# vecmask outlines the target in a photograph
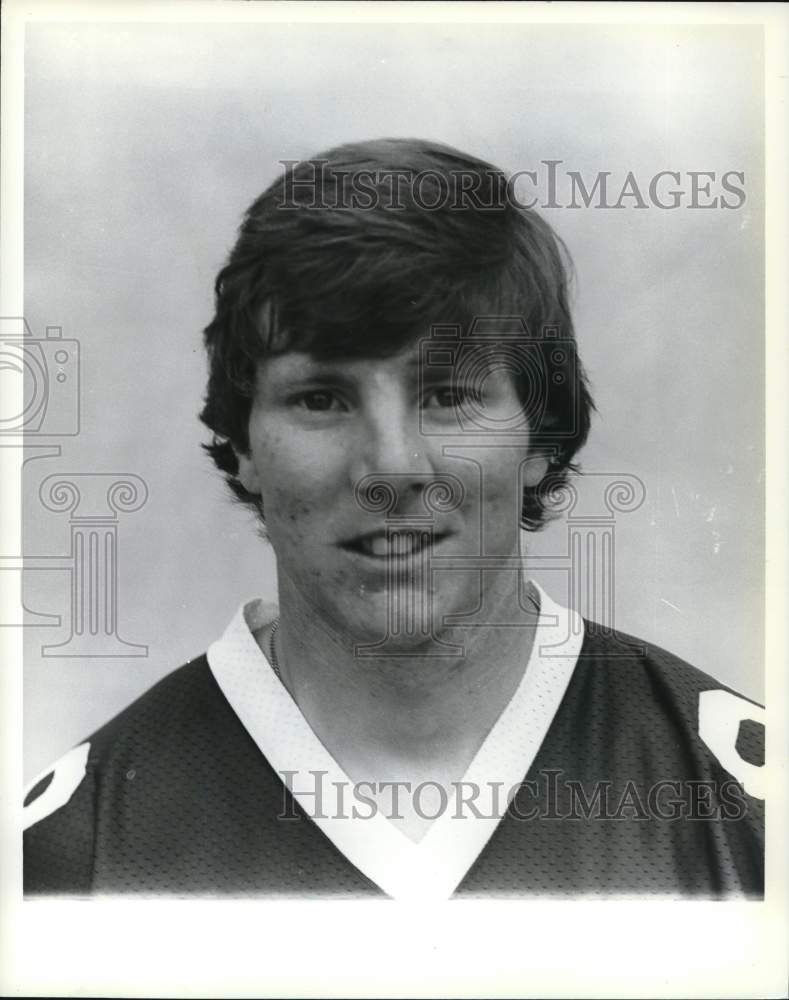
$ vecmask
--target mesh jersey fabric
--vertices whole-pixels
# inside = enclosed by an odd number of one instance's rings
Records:
[[[530,580],[530,598],[539,609],[538,621],[522,652],[528,657],[516,689],[462,772],[444,782],[445,805],[423,807],[425,784],[435,792],[435,783],[404,783],[411,800],[408,808],[432,820],[417,842],[393,824],[400,805],[369,800],[371,773],[351,778],[311,727],[285,686],[278,680],[256,637],[259,629],[270,623],[277,612],[258,600],[244,604],[219,638],[207,651],[208,662],[221,691],[271,767],[287,780],[293,795],[345,857],[389,896],[402,901],[425,902],[445,900],[453,893],[492,834],[511,795],[530,768],[557,711],[574,670],[583,640],[583,622],[577,614],[558,604]],[[461,801],[474,792],[473,808]]]
[[[747,707],[750,703],[668,652],[621,633],[609,634],[589,622],[573,676],[530,770],[496,830],[454,892],[457,897],[605,895],[762,896],[764,876],[764,805],[722,763],[700,734],[700,704],[708,692],[728,696]],[[384,896],[382,890],[354,866],[302,810],[245,729],[215,681],[205,655],[171,673],[91,737],[82,777],[67,802],[26,830],[24,850],[25,894],[146,894],[320,897]],[[731,735],[731,750],[746,767],[759,768],[764,728],[745,713]],[[27,796],[31,807],[58,779],[45,776]]]

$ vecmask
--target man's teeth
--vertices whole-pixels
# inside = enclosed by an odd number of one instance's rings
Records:
[[[369,540],[369,548],[372,555],[379,556],[386,556],[393,548],[385,537],[378,536]]]
[[[400,534],[387,537],[381,535],[364,539],[361,544],[362,550],[373,556],[379,557],[394,556],[410,554],[418,550],[428,543],[428,539],[419,534]]]

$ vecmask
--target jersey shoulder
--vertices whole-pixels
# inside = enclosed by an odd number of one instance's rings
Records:
[[[687,759],[693,759],[701,772],[697,777],[705,777],[708,770],[721,768],[740,782],[748,793],[759,799],[764,799],[764,707],[665,649],[632,635],[603,629],[594,622],[585,622],[585,635],[576,670],[578,683],[587,696],[605,704],[610,716],[616,716],[618,727],[629,727],[638,731],[641,742],[666,745],[668,739],[685,746]]]
[[[209,740],[232,713],[214,677],[205,653],[168,674],[92,735],[90,761],[105,768],[112,765],[117,757],[138,749],[159,758],[169,755],[179,743],[192,741],[202,731]]]
[[[584,620],[584,639],[579,657],[579,663],[604,669],[614,679],[627,683],[647,678],[658,679],[670,687],[677,697],[695,699],[699,692],[713,689],[724,690],[758,708],[762,707],[756,701],[749,699],[673,653],[649,641],[621,631],[604,628],[595,622]]]
[[[213,677],[205,654],[172,671],[99,729],[69,751],[27,785],[23,805],[24,853],[24,885],[26,893],[90,892],[97,826],[102,800],[123,798],[123,789],[148,768],[172,776],[173,783],[190,765],[190,757],[233,731],[226,723],[232,712]]]

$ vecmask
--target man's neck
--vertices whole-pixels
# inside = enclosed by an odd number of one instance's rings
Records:
[[[509,572],[501,581],[487,580],[486,607],[500,621],[520,620],[521,626],[458,627],[443,631],[441,638],[464,647],[464,656],[427,657],[417,648],[414,655],[355,657],[354,639],[330,627],[285,588],[281,588],[281,616],[277,636],[277,656],[282,679],[314,732],[353,781],[436,781],[443,783],[460,779],[520,683],[531,652],[538,613],[524,613]],[[264,652],[268,655],[269,629],[255,635]]]

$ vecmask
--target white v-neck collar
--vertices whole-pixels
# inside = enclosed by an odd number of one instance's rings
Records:
[[[381,813],[353,815],[347,791],[355,786],[319,740],[263,655],[252,633],[275,618],[277,607],[254,599],[241,607],[222,637],[210,646],[207,656],[213,674],[227,700],[271,767],[280,775],[291,774],[288,784],[295,799],[346,858],[385,892],[396,899],[439,900],[449,898],[486,845],[504,814],[515,788],[525,778],[552,723],[575,667],[583,640],[583,622],[577,614],[553,602],[535,583],[540,599],[540,614],[529,661],[519,686],[472,761],[462,780],[487,791],[498,786],[503,801],[496,815],[479,799],[480,817],[448,808],[434,820],[420,842],[412,842]],[[321,808],[316,806],[314,772],[323,772],[320,778]]]

